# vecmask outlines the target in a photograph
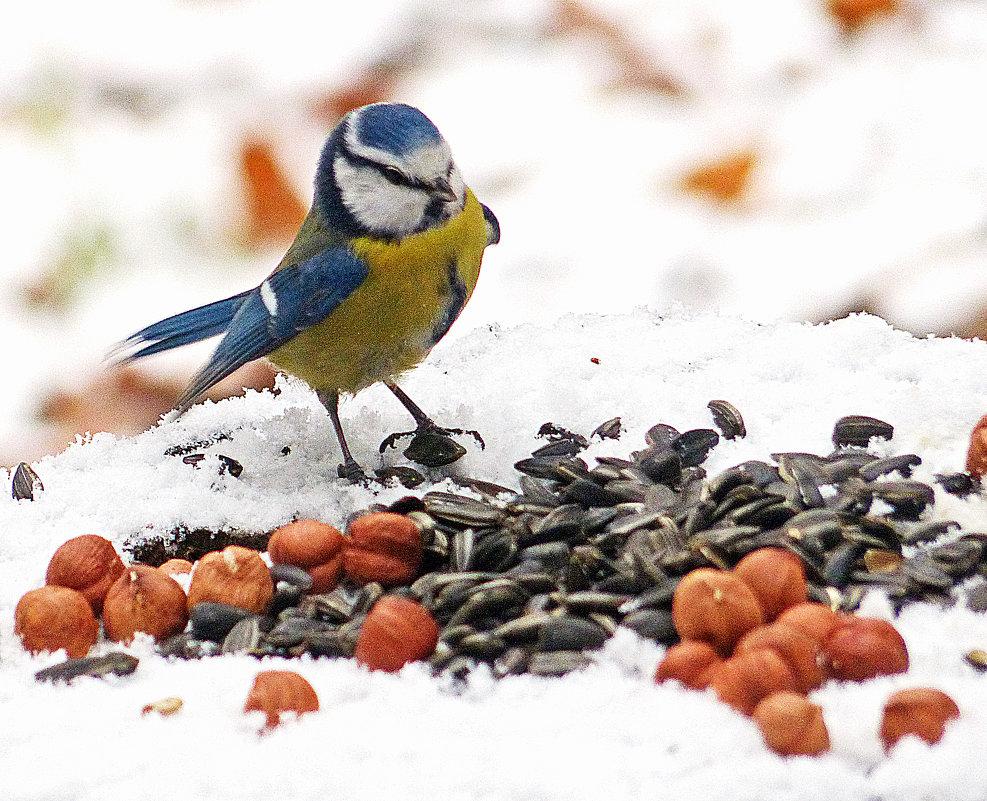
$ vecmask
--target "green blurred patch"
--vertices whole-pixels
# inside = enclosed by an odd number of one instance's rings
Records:
[[[112,266],[118,257],[118,238],[111,224],[102,220],[84,222],[68,233],[58,256],[36,281],[24,287],[22,294],[25,302],[30,308],[63,311],[71,306],[88,283]]]

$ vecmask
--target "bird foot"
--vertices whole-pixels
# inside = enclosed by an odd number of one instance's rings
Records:
[[[388,447],[395,447],[398,440],[411,436],[411,441],[403,453],[409,460],[427,467],[440,467],[456,461],[466,454],[467,450],[449,435],[472,435],[482,449],[486,446],[478,431],[453,428],[449,429],[440,427],[432,423],[424,423],[414,431],[392,433],[381,444],[379,449],[382,454]]]
[[[367,475],[360,465],[354,460],[350,459],[337,466],[337,475],[342,479],[351,483],[367,483],[369,479]]]

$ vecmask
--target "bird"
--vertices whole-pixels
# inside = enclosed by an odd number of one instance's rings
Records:
[[[485,248],[500,241],[500,226],[493,212],[473,196],[454,161],[448,144],[433,122],[419,109],[403,103],[380,102],[347,111],[327,138],[317,162],[312,205],[292,244],[273,272],[253,289],[172,316],[141,329],[118,344],[110,354],[121,364],[212,337],[222,336],[211,357],[194,376],[175,405],[179,415],[185,412],[211,387],[247,362],[266,357],[274,366],[307,382],[328,412],[343,459],[336,472],[341,479],[361,481],[367,476],[348,447],[339,415],[339,398],[382,381],[414,418],[415,430],[391,435],[380,446],[381,453],[403,436],[413,437],[405,456],[428,466],[448,465],[467,451],[449,435],[470,433],[483,445],[478,432],[439,427],[397,384],[398,379],[421,361],[452,326],[475,289]]]

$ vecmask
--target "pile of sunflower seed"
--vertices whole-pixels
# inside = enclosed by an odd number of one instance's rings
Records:
[[[934,500],[933,487],[910,478],[921,457],[911,454],[880,458],[867,450],[873,439],[891,439],[893,426],[874,418],[849,415],[835,424],[831,454],[777,453],[769,462],[749,461],[710,477],[701,465],[720,438],[745,436],[742,415],[726,401],[709,403],[717,428],[680,432],[662,423],[647,431],[645,447],[627,458],[597,457],[592,467],[579,455],[590,443],[585,437],[547,423],[539,433],[548,442],[518,464],[520,492],[482,481],[464,481],[468,493],[431,492],[397,501],[388,510],[407,514],[418,523],[425,541],[423,572],[412,585],[389,590],[416,600],[431,612],[441,630],[438,648],[430,660],[433,670],[461,676],[483,663],[498,677],[515,674],[561,675],[590,663],[587,653],[602,646],[620,625],[662,644],[676,641],[670,603],[679,579],[690,570],[706,566],[730,568],[745,555],[761,547],[780,547],[799,555],[805,566],[811,598],[847,612],[856,609],[867,589],[881,588],[897,609],[910,602],[955,603],[959,584],[971,609],[987,610],[987,535],[961,532],[956,522],[920,520]],[[305,570],[276,564],[271,572],[278,588],[265,616],[221,604],[201,603],[192,610],[190,630],[160,644],[160,653],[190,659],[212,654],[351,656],[368,610],[384,591],[379,585],[341,586],[326,594],[307,595],[310,580]],[[944,491],[959,495],[980,491],[977,481],[965,472],[935,477]],[[615,417],[590,436],[616,438],[621,422]]]

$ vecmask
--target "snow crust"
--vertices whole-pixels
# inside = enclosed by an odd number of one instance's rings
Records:
[[[700,798],[829,800],[983,799],[987,771],[979,752],[987,724],[987,682],[961,659],[966,650],[987,645],[987,618],[958,605],[947,610],[912,604],[895,621],[911,652],[909,673],[858,684],[830,683],[814,693],[830,729],[834,750],[821,758],[782,759],[766,750],[753,723],[707,696],[650,679],[664,649],[621,630],[585,670],[562,679],[518,677],[498,681],[478,670],[464,687],[430,677],[422,665],[409,665],[397,675],[371,674],[350,660],[265,660],[232,656],[188,662],[162,660],[142,636],[128,649],[142,660],[133,676],[53,685],[35,683],[32,674],[60,657],[26,655],[13,632],[13,608],[21,594],[41,584],[51,552],[71,535],[96,532],[121,545],[128,537],[177,525],[270,528],[301,514],[339,525],[354,511],[407,494],[405,489],[342,485],[334,476],[338,458],[327,417],[308,388],[286,379],[278,390],[202,405],[135,438],[98,434],[34,465],[46,488],[35,501],[0,500],[0,797],[11,801],[161,799],[451,799],[516,800]],[[441,345],[403,385],[438,421],[481,430],[488,448],[471,452],[447,471],[516,486],[512,464],[543,442],[533,435],[548,420],[588,435],[602,421],[620,414],[625,428],[619,441],[595,441],[585,456],[626,455],[642,445],[644,431],[658,421],[686,428],[710,426],[709,399],[729,399],[745,416],[748,438],[719,444],[705,464],[711,472],[786,449],[828,453],[833,422],[846,413],[872,414],[894,424],[896,434],[878,452],[919,454],[918,480],[963,468],[969,432],[987,407],[987,343],[954,339],[914,338],[869,315],[824,325],[752,322],[728,316],[662,314],[643,308],[625,315],[570,315],[552,326],[488,327]],[[876,735],[883,703],[892,691],[907,686],[937,686],[955,698],[962,713],[934,748],[908,737],[886,756]],[[243,714],[242,707],[256,670],[283,667],[300,671],[318,691],[322,710],[259,737],[260,713]],[[379,440],[409,423],[388,392],[371,388],[344,405],[342,413],[357,459],[376,467]],[[231,436],[206,450],[237,458],[245,468],[238,479],[220,475],[213,455],[197,469],[163,453],[170,446],[213,436],[219,431]],[[987,531],[987,501],[938,493],[933,517],[960,520],[968,531]],[[145,703],[177,694],[185,705],[174,717],[140,716]],[[869,595],[862,613],[890,618],[890,608],[879,595]],[[440,471],[429,486],[451,488]],[[392,450],[383,462],[401,463]]]

